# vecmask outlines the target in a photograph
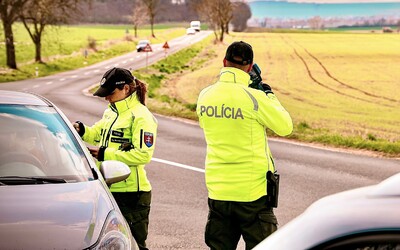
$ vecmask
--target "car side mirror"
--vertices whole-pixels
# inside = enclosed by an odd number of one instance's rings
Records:
[[[101,163],[100,167],[100,171],[107,185],[110,185],[124,180],[128,178],[131,173],[131,171],[129,167],[124,163],[119,161],[112,160],[108,160]]]

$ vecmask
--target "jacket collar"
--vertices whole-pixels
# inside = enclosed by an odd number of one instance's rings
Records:
[[[118,113],[122,113],[139,103],[137,96],[135,91],[134,93],[124,99],[114,103],[115,104],[109,104],[110,108],[117,111]]]
[[[220,72],[220,77],[219,81],[222,82],[231,82],[247,86],[250,84],[250,78],[249,74],[242,70],[232,67],[223,67]]]

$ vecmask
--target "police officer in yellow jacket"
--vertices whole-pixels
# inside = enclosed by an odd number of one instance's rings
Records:
[[[100,120],[90,127],[78,121],[74,126],[84,141],[97,147],[89,147],[91,154],[100,162],[106,160],[117,160],[125,163],[131,168],[131,175],[124,181],[117,183],[111,185],[110,189],[120,209],[130,226],[133,235],[138,244],[140,249],[147,249],[145,242],[147,238],[151,197],[151,185],[146,175],[145,164],[150,162],[154,151],[157,129],[157,121],[145,105],[146,86],[139,80],[134,77],[129,70],[121,68],[112,68],[105,73],[100,83],[100,87],[93,95],[103,97],[109,102],[109,106],[105,111],[101,120]]]
[[[207,145],[207,152],[205,166],[205,175],[208,192],[209,213],[205,233],[205,242],[212,249],[236,249],[239,240],[242,235],[248,249],[252,248],[277,229],[277,220],[274,214],[272,205],[267,201],[267,187],[266,172],[275,170],[273,159],[267,142],[266,129],[270,129],[280,136],[291,134],[293,127],[291,118],[271,90],[266,92],[248,87],[250,80],[249,72],[253,64],[253,51],[250,44],[241,41],[232,43],[227,49],[219,79],[216,83],[203,89],[198,97],[197,110],[200,125],[203,129]]]

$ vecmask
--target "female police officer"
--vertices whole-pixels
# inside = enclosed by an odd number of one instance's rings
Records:
[[[129,70],[121,68],[112,68],[106,72],[101,80],[99,89],[93,95],[103,97],[109,102],[109,106],[105,111],[101,120],[100,120],[90,127],[78,121],[73,125],[83,140],[97,146],[89,148],[92,155],[100,162],[106,160],[117,160],[126,163],[131,169],[132,173],[125,181],[117,183],[111,185],[110,189],[123,214],[130,226],[132,234],[139,245],[140,249],[147,249],[145,242],[147,238],[151,197],[151,186],[146,174],[144,167],[146,163],[150,162],[154,151],[157,128],[157,121],[145,105],[145,95],[147,91],[146,86],[140,81],[133,76]]]

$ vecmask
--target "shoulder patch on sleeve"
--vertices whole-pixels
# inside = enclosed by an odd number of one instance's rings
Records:
[[[145,145],[150,148],[153,144],[154,140],[154,136],[153,133],[148,132],[144,132],[144,139],[143,137]]]

